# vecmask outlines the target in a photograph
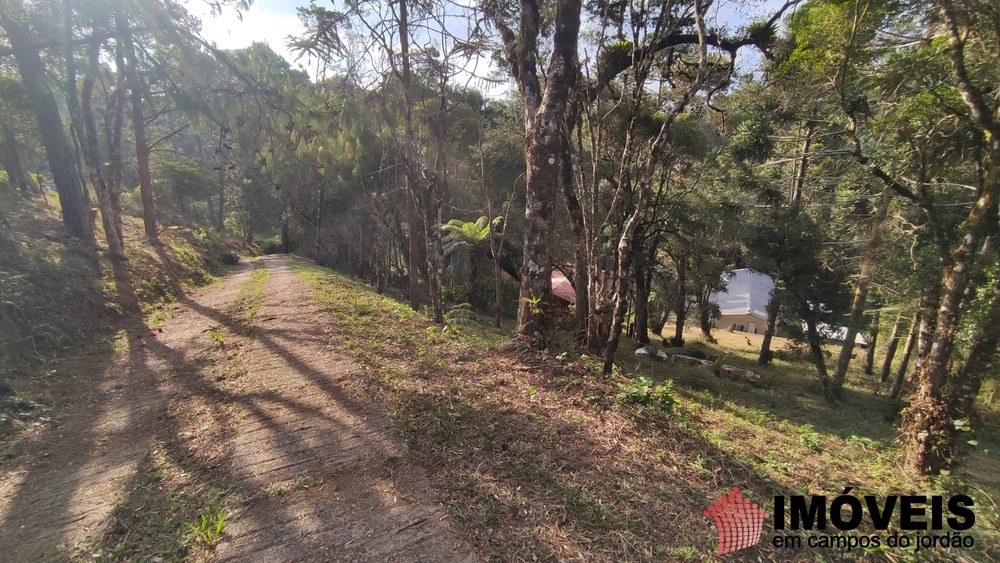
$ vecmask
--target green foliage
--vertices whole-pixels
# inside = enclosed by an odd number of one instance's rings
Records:
[[[255,244],[261,254],[267,255],[280,253],[282,250],[281,237],[276,235],[269,237],[260,237],[255,239]]]
[[[475,322],[476,317],[475,312],[471,305],[467,303],[460,303],[446,310],[444,316],[445,324],[443,331],[449,334],[455,334],[460,333],[463,327]]]
[[[498,216],[491,221],[485,216],[481,216],[474,222],[466,222],[459,219],[451,219],[439,228],[445,234],[443,251],[445,255],[452,254],[458,247],[467,246],[477,247],[487,241],[492,231],[500,225],[502,218]]]
[[[195,523],[187,523],[187,527],[195,541],[207,547],[214,547],[222,539],[224,526],[227,518],[226,512],[220,506],[216,506],[211,509],[199,515]]]
[[[217,344],[221,347],[225,347],[225,340],[222,334],[218,330],[214,329],[210,329],[208,332],[209,337]]]
[[[612,56],[630,56],[633,48],[633,43],[628,40],[623,39],[605,46],[606,51]]]
[[[618,391],[615,396],[619,402],[651,409],[666,414],[672,412],[676,401],[673,392],[673,380],[667,379],[658,384],[644,376],[640,376],[628,383],[618,385]]]
[[[768,158],[775,146],[774,135],[775,124],[762,108],[752,114],[738,125],[730,136],[728,148],[734,159],[738,161],[746,161],[760,163]]]

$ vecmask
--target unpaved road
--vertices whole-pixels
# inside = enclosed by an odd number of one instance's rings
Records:
[[[101,373],[78,374],[68,403],[56,407],[62,414],[57,421],[29,435],[20,454],[0,467],[0,560],[33,561],[59,554],[89,558],[79,547],[97,544],[116,524],[111,511],[129,495],[158,436],[182,435],[177,440],[196,438],[197,430],[181,433],[173,412],[184,412],[184,402],[200,401],[200,410],[230,413],[224,444],[191,439],[188,446],[218,453],[192,451],[192,456],[218,460],[209,465],[215,479],[230,483],[239,501],[229,511],[223,538],[213,551],[201,551],[199,558],[227,561],[476,561],[475,551],[456,534],[421,469],[409,462],[405,444],[392,433],[390,422],[380,406],[364,399],[348,381],[359,369],[324,330],[332,320],[310,297],[309,289],[283,257],[274,256],[238,268],[223,281],[188,298],[155,335],[133,335]],[[211,377],[200,358],[211,344],[205,332],[225,322],[227,313],[256,268],[268,268],[260,305],[249,330],[240,331],[242,375],[213,387],[213,393],[193,393],[191,383]]]

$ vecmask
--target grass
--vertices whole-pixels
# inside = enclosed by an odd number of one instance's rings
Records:
[[[263,288],[268,276],[267,269],[255,267],[234,298],[223,310],[223,322],[207,331],[205,336],[212,344],[197,354],[189,368],[176,367],[188,385],[189,392],[180,395],[167,405],[167,426],[159,434],[156,446],[150,450],[127,493],[112,514],[118,525],[106,533],[98,543],[78,550],[76,557],[106,561],[143,560],[210,560],[215,547],[223,538],[231,514],[248,501],[248,493],[240,490],[217,469],[229,457],[229,442],[240,417],[240,409],[232,407],[219,408],[213,396],[220,390],[219,381],[236,379],[246,372],[244,351],[254,319],[260,311]],[[319,483],[314,477],[303,475],[290,482],[276,485],[275,494],[308,488]]]
[[[30,395],[34,405],[47,407],[59,402],[67,381],[80,371],[80,364],[97,373],[111,359],[123,326],[135,330],[159,327],[169,315],[170,307],[190,286],[211,283],[223,271],[216,258],[226,248],[218,234],[168,227],[160,233],[161,247],[146,244],[140,219],[124,217],[127,262],[117,262],[63,233],[57,201],[24,200],[16,194],[1,192],[0,205],[11,225],[11,238],[0,242],[0,387],[9,386],[23,396]],[[25,409],[23,401],[13,394],[0,392],[0,458],[12,455],[24,431],[51,418],[38,415],[39,408]],[[98,249],[104,244],[98,229]]]
[[[169,317],[172,304],[191,286],[210,284],[224,271],[216,259],[226,247],[218,234],[171,227],[162,230],[160,247],[145,243],[140,219],[125,217],[127,262],[116,262],[63,234],[57,204],[50,195],[49,205],[0,193],[0,205],[12,226],[13,240],[0,240],[0,460],[16,455],[21,439],[58,416],[62,403],[79,399],[81,385],[92,386],[118,350],[132,339],[125,336],[158,327]],[[226,521],[210,511],[223,508],[231,492],[230,485],[213,477],[211,468],[217,461],[199,451],[222,455],[213,447],[185,448],[179,434],[195,435],[210,444],[222,443],[223,434],[230,426],[227,413],[214,411],[197,397],[170,406],[169,424],[146,456],[113,513],[112,525],[100,541],[59,557],[102,561],[141,560],[184,560],[210,547]],[[210,371],[227,361],[230,347],[216,358],[202,358]],[[98,231],[98,249],[104,244]]]
[[[366,370],[363,393],[384,402],[417,459],[430,469],[455,521],[488,558],[500,560],[562,559],[601,560],[708,560],[715,551],[712,527],[702,514],[706,506],[735,485],[759,503],[774,495],[821,494],[836,496],[848,485],[861,495],[973,493],[977,501],[976,559],[997,558],[997,484],[962,471],[931,480],[905,472],[898,462],[893,426],[884,417],[895,405],[873,394],[874,384],[856,372],[850,375],[843,402],[831,406],[823,401],[811,365],[800,360],[779,360],[766,370],[756,367],[754,348],[738,342],[698,343],[708,354],[726,358],[725,363],[762,371],[761,386],[718,378],[708,368],[635,358],[631,341],[623,342],[616,372],[609,380],[599,376],[601,364],[566,347],[536,352],[483,325],[468,322],[457,335],[442,331],[402,303],[377,295],[357,282],[300,260],[296,266],[331,315],[332,340],[356,356]],[[891,552],[784,551],[765,542],[743,553],[754,559],[913,559],[913,550]],[[664,396],[673,400],[668,410],[641,405],[667,380]],[[976,458],[992,472],[998,467],[995,455]],[[961,553],[941,549],[929,555],[948,561]]]
[[[225,325],[232,330],[239,330],[243,327],[249,327],[259,313],[262,303],[263,288],[269,275],[269,270],[263,267],[259,262],[255,262],[253,270],[248,281],[244,282],[235,300],[225,310]]]
[[[187,523],[186,526],[197,543],[201,545],[209,548],[213,547],[221,541],[223,534],[223,530],[227,517],[227,513],[217,505],[211,508],[207,511],[199,514],[196,523]]]

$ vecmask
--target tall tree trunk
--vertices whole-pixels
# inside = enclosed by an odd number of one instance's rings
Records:
[[[494,324],[497,329],[502,327],[501,303],[502,299],[502,280],[501,255],[503,244],[503,235],[495,232],[496,224],[493,220],[497,218],[494,213],[493,201],[488,188],[485,159],[485,153],[483,149],[483,117],[480,121],[478,144],[478,149],[480,164],[480,182],[487,208],[488,218],[490,222],[489,242],[494,274]],[[505,211],[502,219],[505,230],[507,215]]]
[[[81,170],[81,186],[84,200],[90,209],[90,196],[87,181],[82,172],[84,166],[82,145],[84,136],[81,113],[78,100],[79,96],[77,80],[77,71],[75,55],[73,47],[73,12],[71,0],[63,0],[63,43],[62,47],[65,66],[65,94],[66,104],[70,119],[69,131],[74,150],[78,170]],[[93,214],[88,212],[87,217],[91,224],[89,229],[93,230]]]
[[[437,112],[431,116],[428,128],[436,151],[434,174],[426,189],[426,201],[424,215],[430,219],[425,223],[429,274],[428,285],[430,292],[434,321],[440,324],[444,324],[444,300],[442,292],[443,266],[444,261],[440,227],[443,223],[442,208],[448,192],[448,165],[446,144],[448,127],[447,118],[447,74],[439,76],[439,106]],[[470,294],[475,292],[474,282],[470,286]]]
[[[765,331],[757,361],[759,365],[765,366],[770,364],[773,358],[773,354],[770,348],[771,343],[776,331],[776,323],[780,308],[777,292],[777,287],[772,293],[772,295],[767,307],[768,314],[767,318]]]
[[[881,245],[882,233],[882,227],[888,215],[889,206],[891,199],[889,190],[887,187],[882,194],[870,228],[870,237],[867,243],[855,290],[850,313],[846,328],[844,342],[841,349],[832,378],[832,388],[834,396],[839,397],[845,381],[850,362],[852,358],[857,334],[861,329],[871,273],[875,266],[876,252]]]
[[[545,345],[552,329],[550,315],[552,262],[549,243],[553,228],[555,191],[559,184],[561,164],[557,162],[557,157],[562,154],[562,138],[564,134],[562,108],[543,108],[529,119],[526,129],[525,161],[527,168],[526,208],[524,222],[524,256],[521,271],[521,282],[517,322],[517,333],[527,337],[540,347]]]
[[[322,229],[325,216],[325,183],[322,178],[317,178],[316,213],[313,252],[314,260],[321,265],[327,265],[326,257],[323,251],[322,238]]]
[[[649,264],[647,264],[644,257],[636,262],[635,275],[635,295],[634,299],[635,311],[635,318],[634,329],[636,334],[635,339],[641,344],[645,345],[650,343],[648,331],[649,329],[648,304],[650,291],[650,285]]]
[[[156,219],[150,165],[150,155],[151,149],[147,136],[143,105],[144,89],[139,75],[137,57],[131,27],[123,11],[120,7],[116,14],[116,25],[120,34],[123,48],[125,68],[125,78],[130,95],[131,117],[134,132],[136,157],[143,214],[144,230],[148,239],[154,243],[158,242],[158,228]]]
[[[20,147],[13,129],[5,123],[1,123],[2,136],[0,138],[0,164],[8,174],[8,179],[12,186],[19,190],[25,197],[29,196],[31,191],[31,182],[24,167],[20,151]]]
[[[47,83],[45,66],[34,46],[36,39],[20,19],[25,10],[21,1],[0,3],[0,24],[6,32],[20,76],[37,122],[39,132],[59,195],[64,226],[69,234],[88,242],[93,242],[93,234],[88,205],[83,196],[83,185],[73,150],[63,125],[55,98]]]
[[[806,128],[803,140],[800,159],[796,162],[797,171],[793,180],[789,201],[793,203],[800,201],[807,174],[809,159],[809,152],[815,128],[811,120],[806,122]]]
[[[682,347],[684,343],[683,333],[687,310],[686,278],[687,262],[687,256],[681,256],[675,261],[677,272],[677,294],[675,298],[673,310],[675,315],[675,328],[671,343],[673,347]]]
[[[816,367],[819,380],[821,384],[824,398],[828,401],[834,399],[834,391],[832,387],[832,382],[828,376],[825,362],[824,353],[822,349],[822,339],[818,332],[815,319],[811,315],[806,317],[807,333],[807,339],[810,350],[810,354]]]
[[[699,314],[699,318],[700,330],[703,338],[708,342],[717,342],[712,333],[712,313],[713,307],[710,300],[711,294],[711,286],[706,285],[701,288],[698,294],[697,303]]]
[[[904,431],[909,439],[905,463],[911,468],[935,474],[950,460],[952,451],[950,406],[942,391],[949,375],[949,367],[962,315],[962,306],[975,256],[975,251],[991,217],[995,217],[1000,189],[1000,138],[997,137],[993,168],[985,173],[986,183],[965,221],[961,244],[951,253],[942,278],[941,300],[930,348],[915,376],[918,387],[910,406],[903,412]]]
[[[418,214],[418,190],[416,177],[417,155],[413,128],[411,74],[409,48],[409,24],[407,0],[398,0],[397,22],[400,40],[400,58],[401,62],[400,77],[404,103],[404,156],[405,188],[407,200],[409,293],[411,308],[418,309],[421,300],[419,281],[421,247],[425,246],[423,223]],[[430,220],[424,216],[423,221]]]
[[[878,341],[880,317],[880,310],[877,309],[873,311],[869,326],[868,337],[868,345],[865,360],[863,366],[863,370],[866,375],[872,375],[876,346]]]
[[[284,254],[288,254],[290,250],[289,226],[287,218],[283,217],[281,224],[281,232],[280,236],[281,246],[281,252]]]
[[[707,49],[705,41],[706,31],[701,11],[695,10],[694,18],[697,26],[698,46],[698,65],[697,74],[680,98],[676,100],[666,115],[656,136],[650,143],[641,172],[637,194],[634,203],[634,210],[626,222],[617,245],[618,258],[617,263],[618,278],[614,286],[615,306],[609,338],[604,360],[603,373],[608,376],[613,369],[614,356],[618,346],[623,321],[628,303],[627,294],[630,285],[631,267],[634,251],[641,246],[636,238],[640,223],[644,218],[647,206],[652,190],[652,183],[660,155],[674,120],[688,105],[705,80],[707,68]],[[643,70],[637,71],[637,79],[643,87],[648,66]],[[623,166],[619,182],[629,181]]]
[[[995,221],[1000,193],[1000,122],[997,118],[997,108],[989,106],[992,100],[971,80],[965,61],[965,46],[968,36],[950,0],[938,0],[941,16],[949,37],[949,54],[957,88],[973,120],[982,133],[987,152],[976,200],[970,208],[961,230],[961,241],[942,264],[943,268],[941,300],[934,334],[927,357],[915,374],[918,388],[909,406],[903,413],[902,435],[907,439],[906,464],[911,468],[936,474],[950,459],[953,447],[952,409],[949,398],[942,393],[949,374],[949,366],[963,313],[962,302],[965,297],[977,249],[981,239]]]
[[[108,153],[109,172],[107,177],[109,201],[113,222],[117,231],[118,238],[124,245],[125,241],[121,214],[121,189],[123,184],[124,166],[124,160],[122,150],[122,136],[125,120],[125,97],[126,87],[124,79],[124,51],[120,41],[115,41],[116,77],[116,86],[114,92],[108,98],[104,119],[104,130]]]
[[[900,396],[908,367],[919,337],[919,328],[921,324],[918,312],[918,316],[914,317],[905,343],[902,356],[896,370],[888,395],[891,398],[895,399]]]
[[[587,319],[590,306],[589,280],[587,258],[587,233],[584,213],[575,189],[575,177],[573,173],[573,163],[570,138],[568,133],[562,140],[560,186],[563,194],[573,238],[574,280],[575,301],[574,306],[574,329],[575,339],[578,344],[586,344],[587,334]],[[575,126],[575,110],[567,120],[569,129]]]
[[[516,332],[538,346],[546,346],[552,328],[549,313],[552,267],[549,240],[553,227],[554,205],[559,180],[564,139],[569,134],[565,119],[572,87],[578,83],[578,46],[582,5],[580,0],[560,0],[556,5],[552,46],[544,89],[536,66],[539,55],[538,42],[541,18],[537,0],[520,0],[518,34],[508,27],[502,14],[493,10],[489,15],[500,32],[508,64],[517,83],[520,97],[524,107],[526,184],[523,257]]]
[[[958,372],[951,396],[951,415],[953,419],[967,418],[972,415],[974,401],[979,392],[984,377],[995,360],[1000,339],[1000,332],[997,328],[1000,324],[1000,271],[996,271],[992,291],[992,300],[984,316],[977,324],[976,333],[969,348],[968,356],[963,366]]]
[[[225,228],[226,184],[228,160],[225,156],[225,148],[226,126],[220,125],[219,139],[218,144],[218,171],[217,175],[218,185],[218,203],[217,214],[214,218],[214,227],[217,232],[223,232]]]
[[[885,355],[880,372],[879,378],[880,384],[886,381],[891,370],[891,366],[895,356],[900,338],[900,331],[904,316],[900,313],[893,325],[892,331],[888,341]],[[913,325],[916,326],[916,317],[914,317]],[[916,328],[911,331],[916,333]]]
[[[102,224],[109,251],[113,257],[121,259],[125,258],[124,244],[119,235],[122,229],[120,224],[115,223],[121,221],[120,214],[115,214],[109,194],[109,187],[102,168],[102,160],[99,153],[99,143],[95,117],[92,104],[92,96],[97,74],[99,70],[99,48],[92,48],[89,57],[89,66],[81,91],[81,109],[85,137],[82,147],[84,156],[97,197],[102,219]]]

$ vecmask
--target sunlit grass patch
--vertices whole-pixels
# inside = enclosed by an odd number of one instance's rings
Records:
[[[715,550],[710,524],[702,515],[706,506],[735,485],[766,505],[774,495],[840,494],[846,485],[875,496],[969,491],[967,482],[928,479],[906,473],[899,467],[892,424],[884,419],[892,402],[873,393],[853,372],[842,403],[831,405],[823,401],[810,363],[781,360],[764,369],[756,365],[756,350],[735,350],[698,344],[706,353],[763,375],[760,385],[719,377],[706,367],[636,358],[632,341],[624,338],[613,377],[601,377],[601,362],[572,349],[569,337],[555,339],[563,344],[543,352],[534,351],[485,325],[473,321],[452,334],[398,301],[378,295],[359,282],[299,260],[296,266],[330,314],[330,341],[356,357],[364,368],[365,397],[377,397],[445,496],[450,514],[487,557],[502,560],[541,558],[597,561],[710,559]],[[784,552],[763,544],[745,553],[754,558],[826,559],[829,553],[808,551]],[[996,536],[996,521],[987,508],[976,540],[988,547]],[[657,386],[662,386],[670,408],[650,408]],[[859,551],[835,557],[866,560],[871,554]]]

